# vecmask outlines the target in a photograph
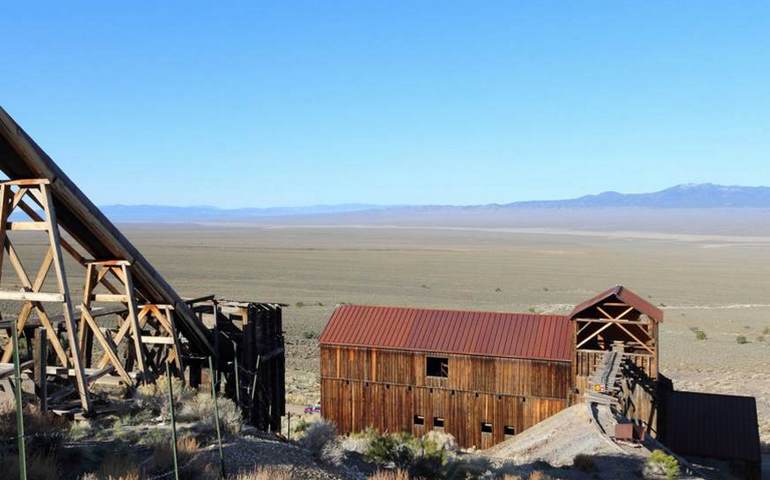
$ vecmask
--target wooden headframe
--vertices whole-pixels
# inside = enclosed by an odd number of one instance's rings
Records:
[[[663,312],[639,296],[622,286],[617,286],[607,290],[575,307],[570,316],[574,325],[575,351],[585,350],[592,351],[611,350],[614,346],[622,346],[624,352],[638,356],[651,357],[652,370],[647,373],[654,377],[658,369],[658,325],[663,319]]]

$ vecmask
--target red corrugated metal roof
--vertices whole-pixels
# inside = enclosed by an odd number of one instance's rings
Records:
[[[321,345],[338,345],[487,356],[525,358],[564,361],[571,361],[572,338],[569,317],[560,315],[545,315],[526,313],[506,313],[353,305],[344,305],[336,308],[320,337]]]
[[[594,297],[577,305],[569,315],[572,318],[604,301],[613,297],[619,301],[633,307],[638,311],[646,315],[659,323],[663,321],[663,311],[653,305],[622,285],[618,285],[600,293]]]

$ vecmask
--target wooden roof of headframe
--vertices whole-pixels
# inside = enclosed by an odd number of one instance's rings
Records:
[[[585,312],[613,298],[617,301],[632,307],[639,312],[647,316],[658,323],[662,322],[664,315],[663,311],[622,285],[618,285],[604,291],[593,297],[577,305],[568,316],[572,320]]]

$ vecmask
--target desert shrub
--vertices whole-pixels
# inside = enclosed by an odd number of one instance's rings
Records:
[[[763,335],[770,335],[770,327],[765,327],[762,332]]]
[[[316,332],[312,331],[306,331],[304,332],[303,333],[303,337],[306,339],[314,339],[318,338],[318,334]]]
[[[137,388],[135,398],[141,414],[145,417],[150,412],[156,415],[160,414],[166,417],[169,415],[168,402],[169,402],[168,391],[168,377],[161,374],[154,383],[149,383],[141,385]],[[171,381],[174,395],[175,407],[178,409],[186,402],[190,400],[197,392],[197,390],[186,387],[183,381],[176,377],[172,376]]]
[[[300,418],[296,423],[293,429],[292,430],[293,432],[299,434],[304,433],[311,423],[304,419],[305,418]]]
[[[675,457],[667,454],[661,450],[654,450],[645,463],[644,471],[645,477],[651,477],[664,476],[669,480],[673,480],[679,478],[680,473],[680,469],[678,461]]]
[[[386,434],[376,436],[370,443],[364,455],[370,462],[378,464],[392,464],[403,467],[406,467],[410,465],[415,456],[415,451],[409,443],[407,436],[411,437],[411,435],[405,434]]]
[[[322,453],[325,446],[336,439],[336,428],[333,423],[323,419],[310,423],[304,431],[302,436],[299,440],[300,445],[310,451],[316,458],[321,458]]]
[[[201,392],[182,404],[179,414],[179,419],[186,421],[196,421],[205,426],[212,431],[215,427],[214,402],[212,396],[208,393]],[[217,402],[220,420],[220,424],[224,431],[230,434],[236,434],[240,432],[243,421],[240,409],[232,400],[218,395]]]
[[[297,302],[296,302],[295,306],[298,308],[301,308],[305,306],[305,303],[301,301]]]
[[[748,341],[746,337],[742,335],[740,335],[736,337],[736,342],[739,344],[744,344],[748,343]]]
[[[346,458],[346,454],[341,442],[336,437],[335,439],[326,443],[321,450],[320,459],[325,463],[336,466],[341,466]]]
[[[455,438],[450,434],[436,430],[431,430],[423,436],[423,448],[431,453],[436,451],[453,452],[457,451],[458,446]]]
[[[28,455],[26,463],[27,477],[30,480],[55,480],[59,478],[59,472],[57,464],[57,457],[53,454],[49,454],[36,452]],[[19,469],[19,459],[17,453],[6,452],[5,454],[0,455],[0,464],[2,468],[3,475],[8,475],[4,478],[20,478]]]
[[[589,455],[583,454],[579,454],[573,458],[573,468],[581,471],[587,473],[591,472],[595,470],[595,464],[593,458]]]
[[[92,426],[90,422],[86,421],[74,421],[70,426],[67,436],[71,441],[79,441],[89,436],[92,432]]]
[[[342,441],[342,445],[345,450],[361,454],[365,454],[373,439],[380,435],[379,433],[371,427],[367,427],[364,431],[353,433],[346,437]]]
[[[697,327],[694,327],[691,329],[695,335],[695,339],[702,341],[707,339],[707,335],[704,331]]]
[[[759,335],[756,340],[759,342],[765,342],[766,340],[764,335]]]

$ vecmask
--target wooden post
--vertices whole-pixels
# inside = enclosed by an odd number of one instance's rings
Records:
[[[62,310],[64,320],[66,335],[70,350],[70,358],[74,371],[82,408],[85,413],[89,412],[91,407],[76,335],[76,325],[74,324],[72,304],[61,250],[61,245],[58,225],[49,184],[44,182],[40,187],[40,198],[45,214],[50,244],[53,257],[53,264],[59,289],[63,295]]]
[[[47,387],[46,370],[48,353],[47,330],[41,327],[36,329],[33,341],[33,362],[34,380],[36,392],[39,398],[39,406],[42,413],[48,411],[47,400]]]
[[[212,357],[208,357],[210,373],[209,375],[211,382],[211,392],[213,401],[217,436],[220,465],[220,474],[223,479],[226,476],[222,443],[220,424],[216,389],[214,375],[213,376],[214,367]]]
[[[241,405],[240,400],[240,381],[239,372],[238,351],[237,346],[235,347],[234,362],[234,369],[235,385],[235,389],[236,403],[240,410]]]
[[[23,416],[23,411],[21,389],[21,378],[17,327],[14,321],[11,328],[12,332],[12,343],[13,349],[15,393],[17,421],[17,433],[19,456],[18,462],[19,466],[20,480],[27,480],[26,462],[25,439]]]
[[[171,421],[172,447],[174,470],[174,476],[175,480],[179,480],[179,471],[178,462],[177,443],[176,428],[175,413],[172,380],[170,369],[170,364],[166,361],[166,375],[168,384],[169,406]]]
[[[194,359],[188,362],[189,366],[189,378],[188,382],[191,387],[196,389],[200,386],[202,377],[201,372],[201,361],[198,359]]]

